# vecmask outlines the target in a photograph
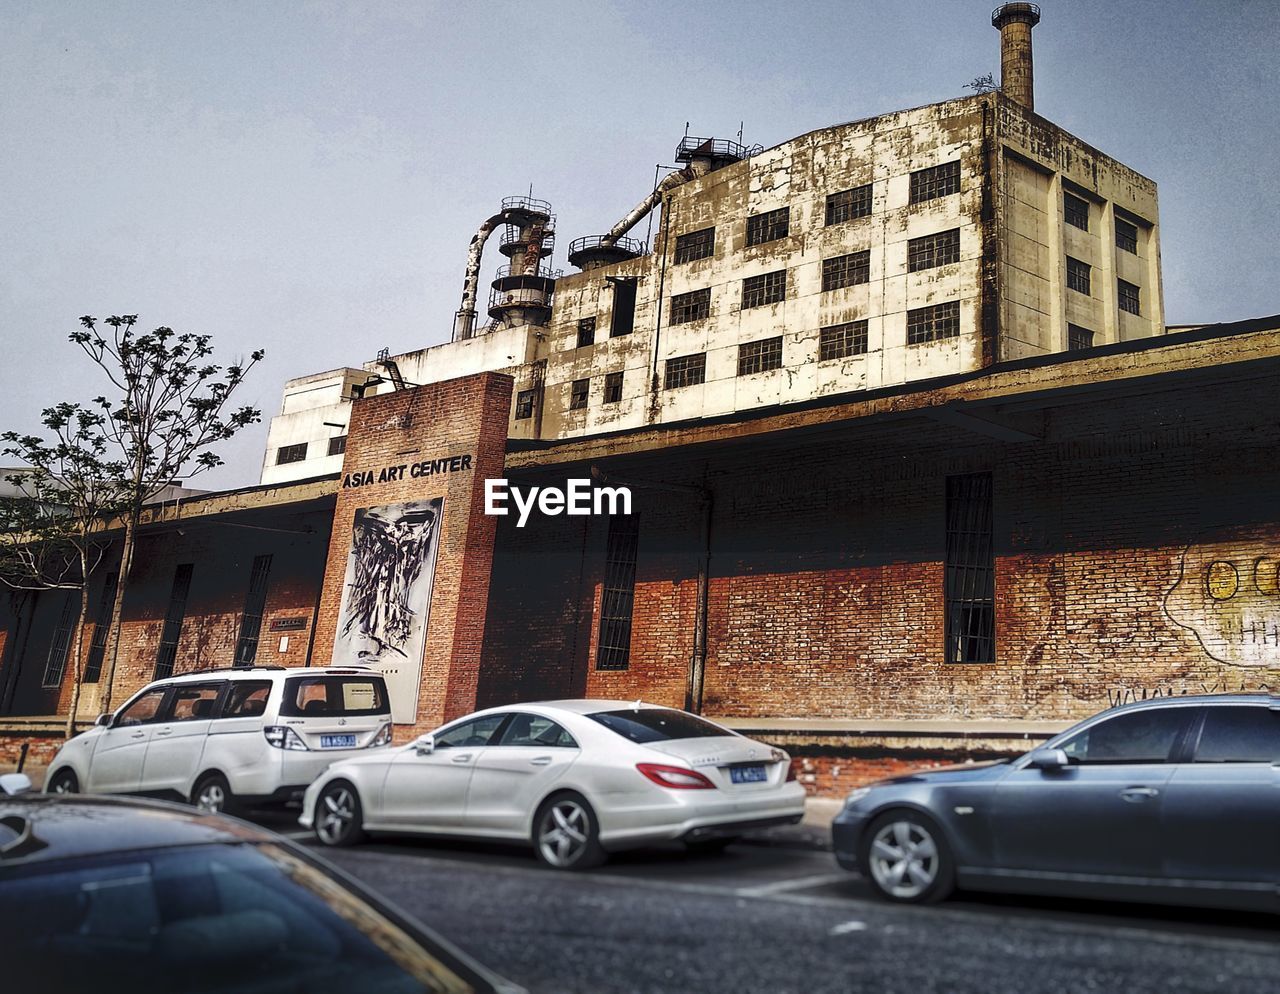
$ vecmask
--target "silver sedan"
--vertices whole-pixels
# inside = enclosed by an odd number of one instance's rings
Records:
[[[557,869],[584,869],[601,863],[609,852],[679,839],[695,848],[720,849],[749,829],[801,820],[805,795],[786,753],[686,712],[638,702],[575,700],[504,706],[467,715],[400,748],[334,763],[306,792],[300,822],[328,846],[352,845],[369,832],[445,835],[531,843],[540,860]]]

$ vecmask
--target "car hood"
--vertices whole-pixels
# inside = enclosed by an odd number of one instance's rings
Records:
[[[982,782],[996,778],[1007,768],[1009,760],[1003,759],[989,762],[961,764],[919,771],[878,781],[870,786],[879,786],[926,783],[947,783]]]

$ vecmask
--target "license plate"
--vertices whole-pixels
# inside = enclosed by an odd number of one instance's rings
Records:
[[[320,744],[322,748],[352,748],[356,746],[356,736],[353,734],[336,734],[332,735],[322,735]]]
[[[752,765],[754,766],[730,767],[730,776],[731,782],[736,784],[762,782],[767,781],[767,774],[764,765]]]

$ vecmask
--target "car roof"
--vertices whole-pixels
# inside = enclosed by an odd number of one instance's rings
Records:
[[[1280,707],[1280,696],[1266,691],[1246,692],[1188,695],[1171,695],[1152,697],[1142,700],[1128,702],[1114,706],[1103,713],[1113,713],[1121,711],[1137,710],[1184,705],[1209,705],[1238,704]]]
[[[229,679],[259,679],[344,675],[383,675],[369,666],[353,664],[340,666],[320,667],[294,667],[274,666],[213,668],[180,674],[157,681],[151,685]]]
[[[509,705],[507,709],[517,709],[521,707],[537,707],[560,710],[578,714],[586,715],[619,710],[650,709],[677,710],[663,705],[653,704],[635,700],[583,699],[532,702]]]

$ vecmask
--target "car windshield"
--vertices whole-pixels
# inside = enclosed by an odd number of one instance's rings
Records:
[[[672,709],[650,708],[637,708],[589,714],[590,718],[631,741],[642,744],[663,741],[712,737],[722,737],[736,734],[688,713]]]
[[[45,863],[0,871],[0,921],[6,922],[0,973],[5,989],[17,991],[119,991],[258,992],[343,991],[382,994],[473,991],[473,986],[391,919],[308,862],[276,845],[192,845]]]
[[[280,712],[287,716],[364,716],[390,713],[383,677],[379,676],[330,676],[290,678],[286,682]]]

